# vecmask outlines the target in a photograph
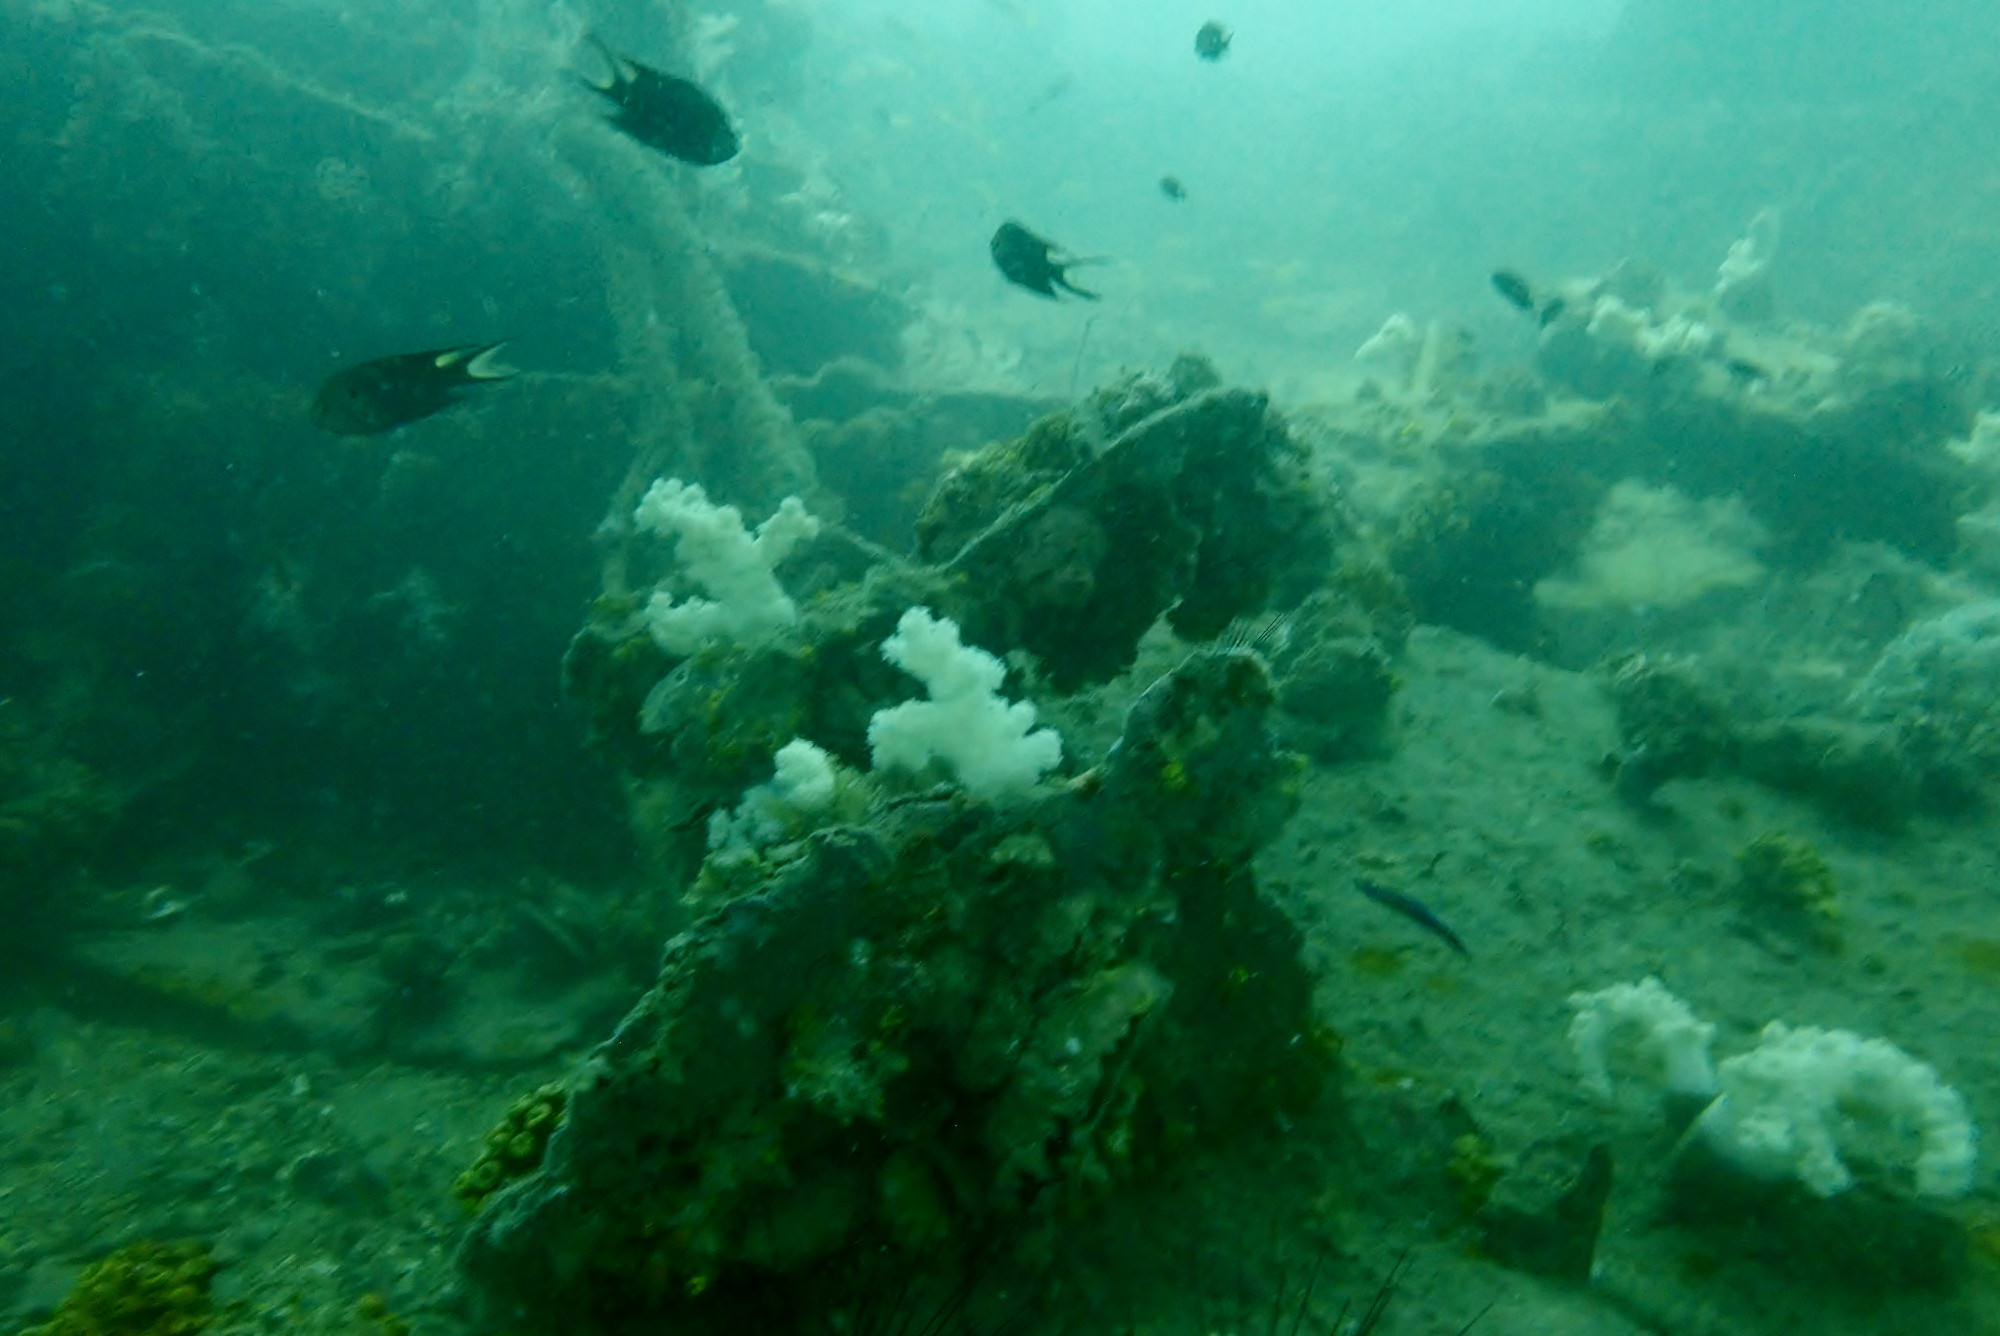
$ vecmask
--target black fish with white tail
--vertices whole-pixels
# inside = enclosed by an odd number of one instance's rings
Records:
[[[499,364],[496,359],[504,342],[384,356],[337,372],[322,384],[313,400],[312,417],[316,426],[333,434],[355,436],[378,435],[449,408],[472,389],[516,375],[514,369]]]
[[[1524,312],[1532,313],[1537,305],[1532,286],[1524,277],[1510,270],[1498,270],[1491,275],[1491,282],[1496,292],[1511,305]]]
[[[1232,31],[1219,21],[1212,20],[1203,24],[1196,34],[1195,49],[1199,59],[1210,62],[1218,61],[1228,52],[1233,36]]]
[[[1093,262],[1067,256],[1052,242],[1035,234],[1017,222],[1009,221],[1002,224],[991,239],[989,249],[995,265],[1008,281],[1045,297],[1056,299],[1058,288],[1089,300],[1098,300],[1098,294],[1082,289],[1069,281],[1065,272],[1070,266]]]
[[[586,81],[587,86],[614,105],[607,118],[613,126],[635,140],[669,156],[697,166],[714,166],[735,157],[739,150],[739,140],[726,112],[705,90],[690,81],[667,74],[616,52],[594,35],[589,38],[610,65],[611,83],[602,85]]]
[[[1537,316],[1539,325],[1545,327],[1561,316],[1566,308],[1565,299],[1561,295],[1538,296],[1534,287],[1526,278],[1511,270],[1497,270],[1491,276],[1491,283],[1496,292],[1511,305],[1522,312]]]
[[[1729,357],[1724,364],[1732,383],[1739,388],[1754,388],[1771,382],[1773,378],[1770,372],[1760,365],[1747,359],[1739,357]]]

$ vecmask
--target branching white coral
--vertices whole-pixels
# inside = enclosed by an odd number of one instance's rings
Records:
[[[884,657],[925,684],[930,700],[905,702],[874,713],[868,731],[874,767],[921,771],[935,760],[943,763],[971,795],[994,802],[1022,796],[1061,760],[1061,738],[1052,728],[1034,728],[1036,709],[1030,702],[1008,702],[998,694],[1005,677],[1005,667],[994,655],[961,643],[956,623],[915,606],[904,613],[894,634],[881,645]]]
[[[1354,354],[1355,360],[1371,370],[1386,376],[1399,388],[1408,382],[1414,372],[1425,337],[1408,315],[1398,312],[1389,317],[1378,331],[1363,343]]]
[[[671,653],[687,655],[710,639],[750,644],[793,625],[798,611],[775,577],[775,568],[798,543],[815,536],[820,526],[797,497],[787,497],[776,512],[750,535],[736,506],[711,504],[702,487],[675,479],[655,480],[636,510],[635,521],[640,527],[676,540],[676,556],[690,578],[712,597],[677,601],[662,590],[653,594],[645,610],[647,625],[656,642]]]
[[[1759,211],[1751,220],[1744,235],[1733,242],[1718,268],[1714,296],[1721,299],[1764,278],[1778,248],[1782,217],[1776,209],[1767,208]]]
[[[1649,1083],[1677,1096],[1707,1099],[1716,1094],[1717,1080],[1709,1053],[1716,1026],[1702,1021],[1654,976],[1635,984],[1617,984],[1595,992],[1574,994],[1568,1001],[1576,1013],[1568,1032],[1587,1090],[1607,1101],[1615,1094],[1611,1071],[1613,1063],[1638,1065]]]
[[[1678,314],[1663,322],[1655,322],[1649,309],[1629,306],[1614,295],[1605,294],[1597,299],[1587,329],[1592,337],[1614,345],[1631,348],[1650,361],[1705,355],[1716,347],[1718,340],[1715,330],[1704,322]]]
[[[1640,338],[1639,350],[1653,360],[1681,357],[1698,357],[1710,353],[1718,344],[1717,332],[1706,323],[1683,315],[1677,315],[1662,323],[1655,325]]]
[[[1946,441],[1944,448],[1948,453],[1980,472],[1987,480],[2000,473],[2000,414],[1988,410],[1977,413],[1971,429],[1965,438]]]
[[[1718,1075],[1721,1093],[1696,1122],[1696,1131],[1709,1146],[1749,1174],[1768,1179],[1796,1178],[1817,1196],[1832,1196],[1853,1186],[1857,1177],[1849,1162],[1868,1164],[1871,1174],[1906,1171],[1916,1195],[1935,1198],[1960,1196],[1969,1189],[1976,1158],[1976,1133],[1961,1097],[1929,1067],[1883,1039],[1865,1039],[1848,1031],[1789,1027],[1774,1021],[1766,1026],[1755,1049],[1722,1062]]]
[[[796,738],[774,753],[774,778],[748,790],[734,812],[716,811],[709,820],[708,841],[711,850],[746,850],[770,844],[802,833],[834,805],[837,793],[838,769],[831,755],[808,740]]]

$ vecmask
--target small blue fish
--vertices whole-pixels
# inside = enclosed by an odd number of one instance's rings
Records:
[[[1458,934],[1429,909],[1414,898],[1366,879],[1357,879],[1355,883],[1358,890],[1376,902],[1404,915],[1439,937],[1463,957],[1470,958],[1470,952]]]

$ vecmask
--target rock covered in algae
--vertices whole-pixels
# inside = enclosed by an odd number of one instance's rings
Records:
[[[1848,709],[1864,721],[1897,727],[1933,766],[1989,777],[2000,774],[2000,695],[1992,687],[2000,677],[2000,599],[1982,599],[1917,622],[1891,641],[1848,703]]]
[[[1927,774],[1897,731],[1885,725],[1809,715],[1761,722],[1740,729],[1735,753],[1740,771],[1759,782],[1816,800],[1830,812],[1854,824],[1880,829],[1896,829],[1916,811],[1925,796]]]
[[[1946,447],[1973,422],[1965,359],[1893,308],[1867,308],[1845,334],[1804,324],[1734,326],[1707,296],[1677,291],[1650,267],[1629,262],[1601,278],[1561,284],[1561,305],[1537,335],[1536,370],[1550,394],[1543,404],[1521,399],[1510,417],[1481,421],[1499,397],[1490,380],[1453,395],[1455,431],[1440,442],[1439,466],[1401,516],[1393,554],[1424,620],[1449,625],[1517,651],[1549,652],[1534,595],[1536,583],[1570,566],[1614,484],[1673,490],[1695,503],[1729,500],[1755,521],[1767,540],[1760,557],[1777,572],[1812,571],[1853,543],[1882,542],[1920,560],[1943,564],[1958,544],[1958,518],[1983,487],[1974,469]],[[1349,420],[1367,452],[1394,458],[1411,423],[1408,415],[1358,403]]]
[[[1613,1180],[1613,1159],[1607,1146],[1591,1145],[1579,1166],[1559,1145],[1537,1144],[1514,1170],[1500,1178],[1491,1195],[1478,1212],[1482,1248],[1506,1266],[1578,1285],[1588,1282]]]
[[[1020,440],[984,451],[943,479],[919,521],[920,551],[969,592],[950,606],[970,639],[984,645],[1033,652],[1059,692],[1108,679],[1132,664],[1140,636],[1163,615],[1187,639],[1211,639],[1234,618],[1276,603],[1295,603],[1324,573],[1332,545],[1329,519],[1307,474],[1307,456],[1262,394],[1217,387],[1213,370],[1197,358],[1182,358],[1166,376],[1136,376],[1103,391],[1079,410],[1043,419]]]
[[[1287,741],[1324,764],[1364,755],[1378,748],[1385,734],[1389,706],[1400,683],[1392,662],[1407,636],[1406,608],[1397,585],[1384,596],[1370,597],[1368,572],[1345,566],[1332,588],[1316,592],[1276,626],[1275,642],[1262,647],[1273,668]],[[1384,570],[1380,578],[1394,581]]]
[[[1567,566],[1590,531],[1599,504],[1610,486],[1607,463],[1624,449],[1625,416],[1614,411],[1578,410],[1573,406],[1530,423],[1508,423],[1455,444],[1448,454],[1448,468],[1422,488],[1398,521],[1389,558],[1408,589],[1419,619],[1478,635],[1512,651],[1538,649],[1542,633],[1534,593],[1537,583]]]
[[[854,1301],[839,1277],[960,1262],[995,1247],[1045,1245],[1062,1219],[1146,1168],[1313,1103],[1332,1067],[1333,1045],[1314,1024],[1297,930],[1258,893],[1248,860],[1291,812],[1297,761],[1277,748],[1266,725],[1274,694],[1261,659],[1234,650],[1196,656],[1144,692],[1101,766],[1033,803],[997,811],[945,793],[888,805],[866,824],[820,830],[765,878],[670,942],[658,981],[572,1082],[568,1110],[540,1169],[495,1193],[473,1226],[463,1255],[471,1277],[492,1300],[544,1317],[667,1320],[683,1331],[739,1330]]]
[[[1611,663],[1605,687],[1616,711],[1621,747],[1612,776],[1620,797],[1643,806],[1669,780],[1732,770],[1770,786],[1815,800],[1831,815],[1861,826],[1892,830],[1915,812],[1935,782],[1926,767],[1921,745],[1884,724],[1810,715],[1776,719],[1736,719],[1692,659],[1633,653]]]
[[[969,457],[988,441],[1019,439],[1034,423],[1061,406],[1057,401],[992,393],[909,389],[863,363],[845,360],[828,365],[812,378],[776,378],[774,388],[793,413],[813,458],[821,485],[842,502],[841,522],[869,539],[903,554],[912,550],[919,515],[946,470]]]
[[[1723,707],[1691,661],[1634,653],[1612,665],[1607,690],[1615,709],[1621,746],[1614,782],[1621,797],[1636,804],[1648,803],[1660,785],[1671,779],[1706,775],[1731,759],[1735,743],[1734,732]]]

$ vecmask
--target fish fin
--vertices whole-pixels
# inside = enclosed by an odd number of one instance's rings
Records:
[[[432,355],[432,365],[439,370],[459,368],[466,381],[504,379],[518,374],[517,370],[492,360],[508,341],[503,340],[484,345],[467,345],[441,350]]]
[[[519,370],[496,360],[509,341],[502,340],[477,349],[466,363],[465,372],[468,379],[478,381],[488,381],[509,379],[519,374]]]
[[[1053,276],[1055,283],[1075,295],[1088,300],[1100,300],[1100,294],[1081,288],[1067,278],[1067,271],[1075,267],[1108,263],[1111,257],[1106,256],[1096,256],[1074,257],[1063,255]]]
[[[585,76],[580,77],[585,86],[599,93],[609,93],[628,78],[625,68],[626,62],[594,32],[587,32],[584,39],[599,51],[606,61],[610,71],[610,83],[600,84]]]

